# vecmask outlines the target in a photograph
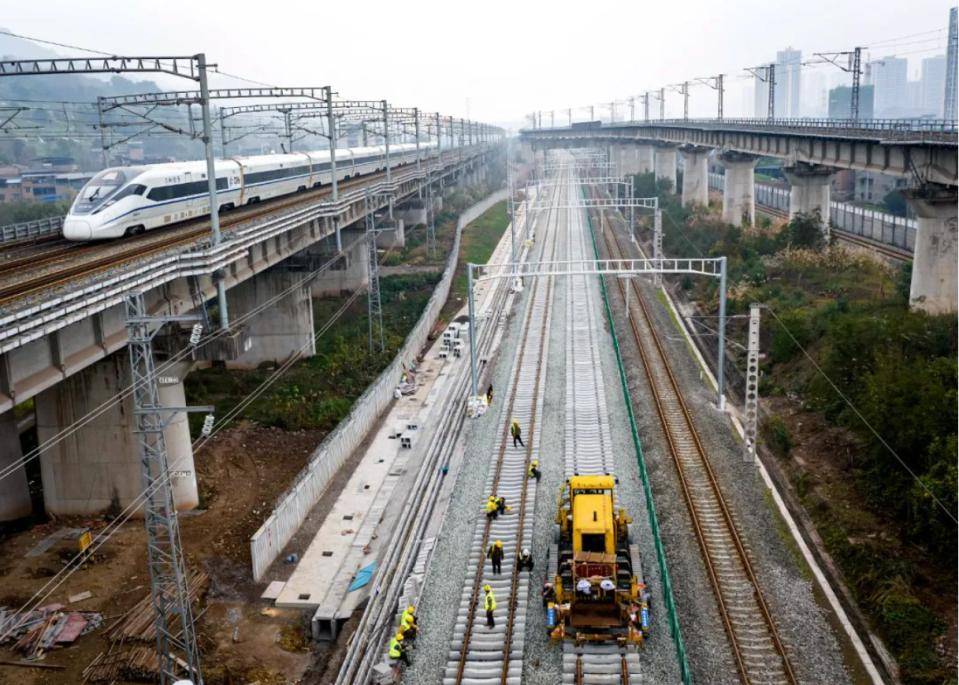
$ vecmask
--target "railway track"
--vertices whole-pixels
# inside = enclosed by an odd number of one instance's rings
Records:
[[[66,247],[49,254],[42,252],[36,256],[39,262],[28,256],[18,259],[19,265],[0,262],[0,276],[25,267],[47,266],[64,257],[68,258],[97,252],[108,246],[122,245],[118,251],[80,263],[67,263],[46,273],[24,278],[14,278],[10,283],[0,284],[0,305],[34,293],[62,285],[73,279],[90,275],[177,247],[189,245],[210,234],[209,220],[201,219],[159,231],[151,231],[143,235],[107,243],[79,244],[75,248]],[[221,228],[226,236],[234,226],[278,211],[312,203],[330,194],[330,185],[317,189],[234,210],[221,216]],[[341,191],[385,176],[385,172],[381,171],[340,182],[338,186]]]
[[[537,482],[526,477],[534,450],[539,446],[545,385],[544,370],[548,344],[553,288],[553,279],[533,279],[530,288],[517,355],[498,419],[501,435],[494,463],[488,475],[473,535],[465,585],[462,592],[458,616],[443,678],[444,685],[485,682],[518,685],[522,679],[522,662],[529,595],[529,573],[519,571],[515,563],[518,551],[532,539]],[[486,570],[485,555],[488,546],[497,539],[504,545],[503,574],[493,575]],[[495,615],[499,620],[493,629],[486,628],[483,587],[486,583],[492,587],[497,603]],[[552,225],[557,219],[551,208],[546,217],[546,230],[536,234],[544,236],[543,250],[555,255],[558,231]],[[494,519],[488,519],[483,511],[487,495],[503,496],[511,510]],[[525,447],[511,447],[508,428],[513,417],[524,427]]]
[[[655,402],[658,416],[679,476],[681,487],[703,557],[740,679],[745,683],[795,684],[797,680],[786,649],[780,638],[752,566],[749,556],[719,485],[658,335],[640,287],[631,278],[630,283],[635,296],[630,299],[629,323]],[[603,242],[610,258],[616,259],[624,256],[620,235],[606,231],[605,222],[601,229]],[[621,295],[627,297],[623,279],[616,279]]]
[[[600,354],[602,319],[599,314],[597,283],[592,276],[567,276],[566,281],[567,330],[566,341],[566,428],[564,454],[564,476],[596,474],[615,475],[616,469]],[[595,643],[575,644],[567,640],[563,644],[563,671],[562,682],[566,685],[629,685],[640,680],[640,659],[635,647],[626,649],[615,644]],[[573,210],[567,223],[567,259],[574,262],[593,258],[593,252],[587,242],[588,235],[582,210]],[[564,190],[578,198],[579,190],[570,185]]]

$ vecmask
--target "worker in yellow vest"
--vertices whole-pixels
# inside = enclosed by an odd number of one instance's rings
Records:
[[[389,650],[388,654],[393,663],[396,664],[401,661],[407,666],[411,665],[403,642],[404,637],[402,632],[397,632],[389,644]]]
[[[486,615],[488,628],[494,628],[495,626],[494,612],[496,608],[496,600],[490,585],[486,584],[483,589],[485,593],[484,604]]]

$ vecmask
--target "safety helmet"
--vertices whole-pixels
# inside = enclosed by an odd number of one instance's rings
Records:
[[[524,547],[522,551],[522,553],[524,556],[528,556],[530,555],[530,551],[529,549]]]
[[[487,584],[483,586],[484,592],[491,592],[491,586]]]
[[[407,607],[407,611],[411,613],[415,613],[415,606],[411,604]]]
[[[395,636],[396,641],[402,641],[404,638],[404,634],[400,631],[398,631]]]
[[[489,501],[494,501],[496,500],[496,496],[491,494],[488,498]]]
[[[503,545],[502,541],[498,540],[495,541],[495,546],[498,548],[502,548],[503,546]]]
[[[538,459],[533,459],[531,463],[531,465],[535,467],[539,465],[539,463]]]

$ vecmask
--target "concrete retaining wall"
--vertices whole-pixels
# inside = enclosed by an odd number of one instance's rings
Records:
[[[349,414],[323,441],[312,454],[309,462],[290,489],[280,498],[273,512],[250,540],[253,577],[258,583],[277,556],[300,527],[309,512],[322,495],[331,477],[364,439],[379,417],[393,399],[393,393],[403,371],[422,349],[448,296],[457,262],[461,234],[463,229],[495,204],[506,199],[507,191],[503,189],[494,193],[464,211],[459,217],[452,250],[449,256],[442,276],[416,325],[407,337],[403,346],[392,362],[355,402]]]

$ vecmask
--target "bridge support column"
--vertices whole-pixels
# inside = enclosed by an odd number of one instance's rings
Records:
[[[397,206],[394,210],[394,216],[399,219],[403,220],[404,224],[412,226],[419,225],[425,225],[427,221],[426,205],[424,200],[418,199],[412,199]],[[474,178],[478,178],[478,171]]]
[[[638,154],[636,146],[626,145],[619,146],[620,160],[619,175],[634,175],[639,173]]]
[[[305,357],[313,356],[315,352],[314,323],[310,285],[297,287],[254,315],[247,324],[247,328],[252,347],[227,364],[232,368],[254,368],[264,362],[282,362],[295,352]],[[233,288],[230,292],[232,310],[239,316],[246,314],[288,289],[303,278],[303,274],[292,271],[282,263],[263,271]]]
[[[722,217],[723,221],[737,225],[745,222],[752,226],[755,222],[754,169],[759,157],[747,154],[730,151],[720,155],[720,161],[725,168]]]
[[[651,144],[639,144],[636,149],[637,158],[638,174],[644,174],[654,172],[655,156],[655,147]]]
[[[684,168],[682,188],[682,206],[697,205],[708,206],[708,156],[710,148],[695,146],[684,146],[679,149],[684,161]]]
[[[381,218],[377,217],[376,227],[384,231],[377,236],[377,244],[378,248],[386,249],[393,247],[405,247],[405,225],[403,220],[396,218],[391,222],[385,215]]]
[[[957,306],[957,230],[957,188],[930,184],[931,188],[905,193],[907,201],[917,215],[917,230],[910,290],[910,307],[933,314],[956,313]]]
[[[11,521],[31,514],[32,507],[26,472],[23,466],[19,466],[4,478],[0,479],[0,521]],[[0,471],[3,471],[21,458],[22,454],[17,423],[13,411],[9,411],[0,416]]]
[[[666,180],[670,182],[671,186],[671,192],[675,193],[677,190],[677,147],[673,145],[665,144],[656,146],[655,155],[655,177],[657,181]]]
[[[820,165],[801,163],[783,169],[785,175],[790,184],[790,199],[789,218],[791,219],[800,213],[810,215],[818,211],[820,218],[824,235],[828,236],[829,232],[830,204],[830,189],[832,180],[836,173],[834,169]]]
[[[342,232],[342,241],[345,246],[342,255],[326,270],[313,279],[310,284],[311,294],[315,297],[339,296],[345,291],[352,292],[367,287],[369,275],[369,253],[365,240],[365,230],[352,229]],[[337,254],[336,246],[327,239],[304,251],[305,264],[304,273],[310,273],[325,264]]]
[[[42,453],[40,459],[45,507],[48,513],[59,515],[84,515],[98,513],[113,507],[124,508],[136,500],[143,487],[138,443],[132,431],[133,402],[130,396],[104,411]],[[132,381],[127,350],[122,350],[90,366],[36,396],[37,433],[40,443],[44,443],[124,390]],[[179,413],[172,415],[164,434],[172,480],[174,500],[179,511],[198,506],[198,493],[189,428],[186,415]],[[166,407],[185,406],[185,399],[182,381],[191,367],[191,363],[177,363],[159,373],[160,402]],[[142,515],[142,506],[137,506],[137,515]]]

